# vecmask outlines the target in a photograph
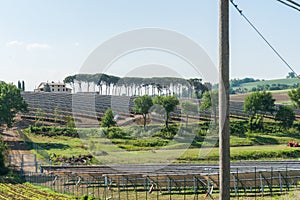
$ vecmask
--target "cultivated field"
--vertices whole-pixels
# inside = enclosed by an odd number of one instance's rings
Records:
[[[0,199],[2,200],[6,200],[10,199],[11,200],[15,199],[22,200],[45,200],[43,199],[52,200],[67,200],[76,199],[68,195],[65,195],[57,193],[45,188],[37,187],[27,183],[24,184],[0,183]]]
[[[289,90],[281,90],[277,91],[271,91],[273,98],[277,101],[274,103],[285,103],[290,102],[290,97],[288,95],[288,91],[291,91]],[[231,95],[230,98],[231,101],[244,102],[245,98],[250,94],[252,93],[247,93],[245,94],[241,94]]]

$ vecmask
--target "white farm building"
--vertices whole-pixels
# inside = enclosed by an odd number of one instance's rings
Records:
[[[65,83],[56,82],[52,81],[53,82],[44,82],[40,83],[38,87],[35,90],[34,88],[34,92],[50,92],[67,93],[71,93],[72,91],[72,89],[68,87],[67,87]]]

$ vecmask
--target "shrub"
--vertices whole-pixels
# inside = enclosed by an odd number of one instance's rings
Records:
[[[153,136],[158,137],[165,139],[173,139],[173,137],[177,134],[178,130],[178,125],[174,125],[176,124],[172,125],[169,125],[168,129],[167,127],[162,128],[159,132],[158,132]]]
[[[111,127],[109,128],[103,129],[103,131],[107,138],[112,139],[124,139],[128,137],[127,133],[123,132],[123,130],[117,127]]]
[[[233,135],[241,137],[245,136],[245,134],[247,130],[247,122],[245,121],[234,121],[230,122],[230,134]]]
[[[28,131],[31,133],[32,133],[36,134],[50,137],[57,136],[62,136],[75,137],[79,137],[77,132],[76,129],[67,127],[63,127],[47,126],[41,126],[39,127],[35,126],[31,126],[26,130]]]
[[[101,127],[108,127],[108,128],[116,125],[116,121],[115,121],[113,113],[111,108],[108,108],[105,113],[105,114],[101,119]]]

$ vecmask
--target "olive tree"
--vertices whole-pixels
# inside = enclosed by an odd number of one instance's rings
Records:
[[[263,128],[263,119],[265,115],[269,112],[269,113],[273,113],[275,104],[275,99],[273,99],[272,94],[269,92],[264,91],[260,92],[255,92],[246,97],[244,104],[244,111],[249,113],[249,117],[250,129],[254,129],[253,125],[257,124],[260,125],[256,128]],[[253,122],[253,120],[255,120],[255,124]],[[258,121],[255,119],[259,119]]]
[[[179,104],[179,101],[177,97],[175,96],[156,96],[153,101],[155,102],[153,103],[160,105],[164,108],[166,113],[165,118],[165,124],[166,128],[169,128],[168,123],[169,125],[170,113],[174,111],[175,111],[176,106]]]
[[[293,123],[295,119],[295,114],[291,108],[287,106],[279,106],[277,113],[276,111],[275,119],[276,121],[280,121],[281,126],[286,129],[292,127]]]
[[[13,122],[13,119],[18,112],[26,112],[27,110],[27,104],[23,99],[20,93],[20,89],[19,89],[15,86],[11,84],[7,84],[4,82],[0,82],[0,124],[7,124],[8,127],[12,127],[11,126]]]
[[[133,111],[137,113],[142,114],[143,118],[143,122],[144,130],[146,127],[147,116],[149,113],[149,111],[153,104],[152,98],[148,95],[138,96],[134,101],[134,106]]]

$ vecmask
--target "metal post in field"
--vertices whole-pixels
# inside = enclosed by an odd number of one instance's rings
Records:
[[[220,185],[219,189],[220,193],[220,200],[230,200],[230,151],[229,116],[229,0],[219,0],[219,141],[220,163]]]

